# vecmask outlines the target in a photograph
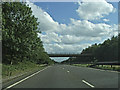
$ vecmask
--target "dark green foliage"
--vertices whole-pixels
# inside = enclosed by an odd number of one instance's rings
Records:
[[[8,64],[14,64],[19,62],[23,62],[24,60],[28,60],[32,62],[39,63],[47,63],[51,62],[49,57],[46,52],[45,52],[40,38],[39,38],[37,33],[41,33],[40,32],[38,29],[38,25],[37,18],[36,19],[32,13],[31,8],[27,7],[25,3],[17,2],[6,2],[2,3],[2,37],[2,47],[3,63]]]
[[[70,58],[66,61],[62,62],[63,63],[88,63],[95,62],[93,63],[97,62],[101,62],[108,61],[106,62],[113,61],[119,61],[118,56],[118,49],[120,52],[120,48],[117,47],[120,46],[120,33],[118,36],[114,37],[114,36],[110,39],[105,40],[102,44],[98,44],[98,46],[96,43],[92,45],[85,49],[83,49],[82,54],[91,54],[95,57],[92,58],[88,57],[82,57]]]
[[[112,37],[110,41],[109,39],[104,41],[104,43],[99,46],[100,47],[96,49],[96,53],[94,54],[95,56],[98,60],[99,61],[118,61],[118,37]]]

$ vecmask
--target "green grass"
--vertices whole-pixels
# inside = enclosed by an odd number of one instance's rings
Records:
[[[120,66],[118,65],[112,65],[112,68],[111,65],[96,65],[94,68],[107,70],[111,70],[120,71]],[[82,67],[88,67],[93,64],[73,64],[71,65]]]
[[[111,65],[102,65],[104,66],[100,65],[97,65],[95,68],[103,69],[108,70],[113,70],[120,71],[120,66],[118,65],[112,65],[112,68]]]
[[[87,67],[92,64],[73,64],[71,65],[82,67]]]
[[[30,72],[37,70],[39,70],[45,67],[45,65],[40,65],[30,62],[26,61],[21,63],[20,63],[16,65],[4,65],[3,63],[2,68],[2,77],[3,79],[8,78],[12,76],[16,76],[23,73]]]

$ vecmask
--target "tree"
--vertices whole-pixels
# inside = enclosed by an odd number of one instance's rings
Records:
[[[87,48],[83,49],[84,50],[80,53],[82,54],[91,54],[95,57],[93,58],[85,58],[77,57],[72,60],[72,62],[80,62],[78,63],[83,62],[92,62],[96,61],[100,62],[109,61],[118,61],[118,51],[120,51],[120,47],[119,49],[120,43],[120,33],[119,35],[115,37],[114,35],[111,39],[109,39],[105,40],[102,44],[98,44],[98,46],[96,43],[92,45]],[[68,60],[65,61],[68,62],[69,62],[69,58]]]
[[[41,39],[38,37],[38,33],[40,33],[40,30],[38,30],[38,25],[37,18],[33,17],[35,16],[33,15],[30,7],[26,6],[26,3],[18,2],[3,2],[2,5],[2,24],[3,44],[2,43],[3,47],[3,63],[10,64],[12,64],[24,61],[24,60],[28,60],[34,62],[38,62],[45,61],[45,59],[48,59],[48,62],[50,59],[47,54],[44,50]],[[43,57],[48,57],[46,58],[41,58]]]

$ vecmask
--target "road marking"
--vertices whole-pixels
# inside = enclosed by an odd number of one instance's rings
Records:
[[[63,69],[64,69],[64,68],[63,67]]]
[[[9,86],[5,89],[4,90],[8,89],[24,81],[35,75],[48,68],[49,67],[51,66],[49,66],[45,68],[29,76],[13,84]]]
[[[66,71],[69,72],[71,71]]]
[[[105,71],[117,73],[120,73],[120,72],[116,71],[108,70],[99,69],[93,68],[88,68],[88,69],[101,71]]]
[[[89,86],[93,88],[96,87],[86,81],[84,80],[81,81],[83,82]]]
[[[78,67],[74,66],[71,65],[71,67],[81,68],[85,68],[93,70],[104,71],[112,72],[116,73],[120,73],[119,71],[115,71],[109,70],[99,69],[87,67],[80,67],[76,66]],[[69,66],[69,65],[68,64],[68,66]]]
[[[120,72],[116,71],[109,71],[111,72],[120,73]]]

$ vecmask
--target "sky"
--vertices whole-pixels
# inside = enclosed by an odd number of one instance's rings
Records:
[[[40,23],[38,27],[42,33],[38,33],[38,35],[41,39],[43,42],[44,47],[46,52],[49,53],[81,53],[82,50],[93,44],[97,43],[101,43],[105,40],[113,36],[114,35],[115,37],[118,33],[118,3],[116,2],[107,2],[104,0],[94,0],[98,2],[85,2],[84,0],[81,2],[37,2],[33,2],[27,1],[27,3],[31,8],[33,12],[33,13]],[[54,58],[51,58],[59,62],[68,59],[68,57],[58,57]]]

